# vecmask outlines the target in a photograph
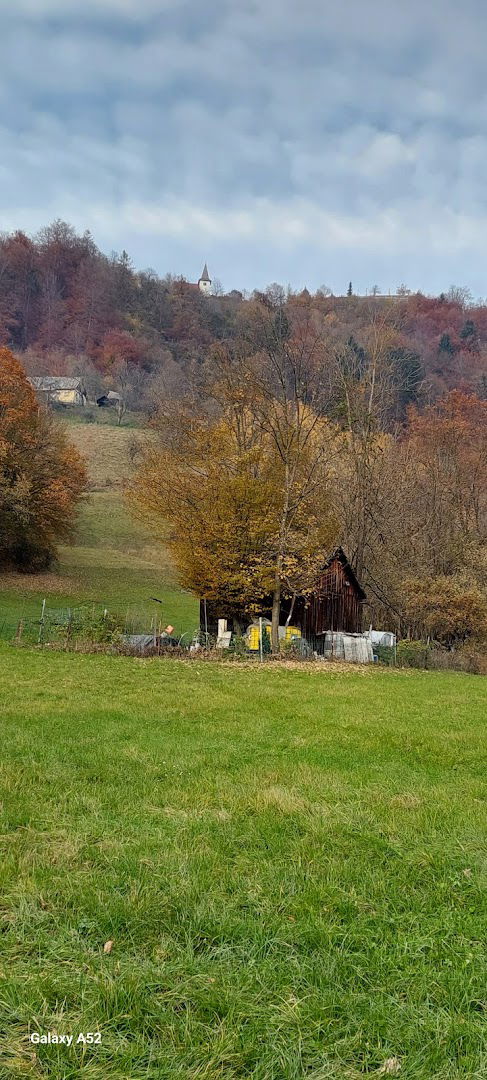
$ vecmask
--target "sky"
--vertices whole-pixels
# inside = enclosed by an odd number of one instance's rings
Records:
[[[64,0],[0,0],[0,229],[34,232],[58,217],[89,231],[104,252],[128,250],[135,267],[197,279],[205,262],[227,290],[261,288],[274,281],[297,288],[327,286],[340,295],[352,280],[355,293],[377,286],[386,293],[402,284],[434,295],[454,284],[468,287],[475,298],[486,296],[487,206],[487,83],[486,74],[487,6],[483,0],[404,0],[342,0]]]

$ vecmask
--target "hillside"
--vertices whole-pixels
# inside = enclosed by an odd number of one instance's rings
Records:
[[[11,637],[20,619],[39,618],[42,602],[45,598],[48,608],[76,607],[88,603],[101,605],[126,616],[131,624],[150,627],[155,607],[148,599],[154,595],[163,600],[158,616],[162,620],[172,623],[179,632],[192,631],[197,625],[197,605],[195,600],[178,587],[167,553],[130,514],[124,500],[123,487],[133,468],[130,457],[130,449],[135,440],[148,437],[142,428],[111,426],[101,418],[99,423],[68,422],[69,436],[88,462],[90,490],[82,499],[73,545],[61,545],[58,565],[49,574],[0,573],[0,637]]]
[[[107,422],[103,411],[94,412],[95,423],[82,423],[82,416],[71,417],[68,411],[62,416],[71,440],[87,462],[90,488],[94,491],[111,489],[121,491],[133,472],[133,455],[140,444],[150,436],[144,428],[125,424],[120,426]]]
[[[92,397],[106,386],[122,390],[131,407],[150,409],[161,390],[177,397],[191,383],[195,367],[216,344],[234,336],[242,308],[247,302],[238,291],[224,296],[205,296],[173,274],[160,279],[153,271],[136,272],[126,252],[108,257],[98,250],[89,234],[80,235],[68,224],[57,220],[32,238],[18,231],[0,236],[0,339],[21,356],[30,375],[82,374]],[[313,308],[315,318],[331,333],[346,341],[352,337],[361,346],[364,329],[379,312],[395,325],[400,336],[396,344],[410,391],[409,400],[431,401],[455,387],[487,397],[487,305],[470,297],[467,290],[453,287],[436,298],[404,290],[393,304],[388,297],[328,296],[325,292],[292,294],[274,284],[263,294],[255,292],[253,298],[282,296],[284,305],[297,296]]]

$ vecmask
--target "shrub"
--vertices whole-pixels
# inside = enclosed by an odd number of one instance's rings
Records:
[[[418,635],[430,636],[442,644],[449,646],[463,643],[470,638],[481,637],[487,633],[487,598],[485,592],[464,574],[456,574],[425,579],[419,578],[406,581],[402,586],[406,602],[405,616]]]
[[[398,643],[396,651],[397,665],[404,667],[419,668],[423,669],[428,667],[431,654],[431,649],[425,642],[418,640],[403,640]]]
[[[393,647],[381,645],[373,645],[373,651],[376,656],[377,654],[378,661],[383,664],[390,666],[395,663],[395,651]]]

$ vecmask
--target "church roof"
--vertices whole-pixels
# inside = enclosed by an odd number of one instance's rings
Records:
[[[210,277],[209,276],[208,270],[206,262],[205,262],[202,274],[199,280],[202,281],[211,281]]]

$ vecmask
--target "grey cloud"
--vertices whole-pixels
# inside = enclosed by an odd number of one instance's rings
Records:
[[[263,274],[314,284],[333,278],[321,264],[325,255],[333,259],[340,277],[354,255],[359,266],[370,265],[370,282],[414,265],[416,251],[419,275],[437,282],[442,258],[448,282],[476,275],[486,231],[484,180],[487,163],[486,91],[484,87],[484,46],[487,12],[476,0],[464,0],[461,15],[452,0],[426,5],[418,0],[399,6],[383,0],[350,0],[344,5],[316,0],[224,0],[203,12],[180,0],[87,0],[82,10],[77,0],[18,0],[4,20],[0,44],[0,184],[5,226],[36,228],[52,216],[65,215],[109,247],[129,246],[132,237],[141,263],[177,271],[194,247],[196,263],[210,246],[220,278],[239,285],[239,265],[256,268],[253,284],[263,283]]]

